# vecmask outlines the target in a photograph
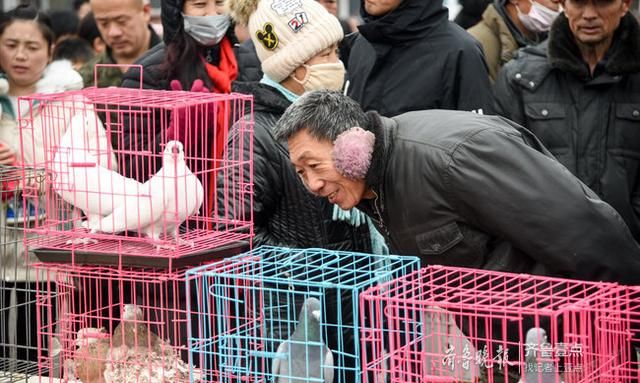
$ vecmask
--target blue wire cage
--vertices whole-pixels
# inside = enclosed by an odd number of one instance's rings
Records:
[[[318,249],[293,249],[264,246],[244,254],[212,264],[192,269],[187,272],[187,294],[197,294],[197,299],[190,298],[188,308],[191,319],[189,334],[190,364],[201,367],[192,372],[192,381],[215,382],[328,382],[332,374],[334,383],[361,382],[359,293],[370,287],[387,282],[417,270],[420,264],[417,257],[386,256]]]

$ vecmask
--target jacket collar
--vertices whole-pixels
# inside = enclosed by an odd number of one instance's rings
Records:
[[[376,112],[371,111],[366,113],[369,121],[368,130],[374,133],[375,137],[375,141],[372,156],[372,162],[365,178],[367,187],[371,187],[378,192],[384,179],[386,168],[390,154],[393,148],[395,132],[398,124],[392,119],[381,116]]]
[[[494,35],[498,37],[500,44],[500,58],[502,63],[505,63],[513,59],[518,48],[528,44],[523,42],[523,37],[524,38],[516,27],[515,31],[507,24],[512,22],[507,17],[502,15],[491,3],[484,12],[482,16],[482,21],[491,31]]]
[[[611,75],[622,75],[640,71],[640,27],[629,11],[621,20],[620,24],[614,35],[612,45],[607,53],[608,58],[605,67],[605,72]],[[570,29],[568,20],[563,12],[554,22],[551,28],[548,46],[548,58],[551,66],[560,70],[571,73],[583,79],[589,79],[590,75],[588,67],[584,61]]]
[[[368,14],[364,8],[364,0],[361,0],[361,15],[365,23],[358,27],[359,31],[370,43],[389,44],[418,40],[422,40],[430,31],[443,23],[448,22],[447,9],[444,8],[441,1],[423,0],[402,0],[396,9],[380,17],[375,17]]]
[[[268,85],[257,82],[240,82],[236,81],[232,83],[232,91],[235,92],[253,95],[254,99],[253,107],[255,112],[260,112],[271,113],[280,115],[283,114],[287,107],[291,105],[291,102],[284,97],[277,89]]]

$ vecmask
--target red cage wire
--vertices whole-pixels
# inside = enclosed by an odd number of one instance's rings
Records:
[[[73,261],[81,263],[123,263],[123,256],[134,264],[150,265],[139,259],[171,260],[194,256],[208,256],[216,249],[247,242],[252,234],[252,97],[239,94],[221,94],[115,88],[88,88],[79,91],[23,97],[20,104],[21,158],[23,164],[37,169],[45,180],[44,184],[26,183],[23,194],[27,199],[41,201],[46,218],[27,230],[39,234],[26,244],[44,261]]]
[[[190,318],[197,318],[197,310],[187,315],[187,298],[185,280],[185,269],[168,270],[147,268],[116,268],[109,266],[71,266],[64,264],[47,263],[35,265],[41,271],[37,296],[38,313],[39,367],[45,382],[50,377],[55,377],[67,382],[97,383],[101,382],[130,383],[190,382],[190,373],[196,382],[201,380],[199,373],[200,360],[189,361],[188,348],[188,330]]]
[[[638,373],[630,333],[632,322],[640,312],[640,292],[631,300],[625,289],[615,284],[588,282],[439,266],[429,266],[406,276],[370,289],[360,295],[363,383],[386,382],[404,383],[415,382],[558,382],[572,383],[603,382],[637,382]]]

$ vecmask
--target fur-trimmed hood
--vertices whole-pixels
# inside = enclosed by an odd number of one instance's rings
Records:
[[[607,53],[607,59],[604,71],[612,75],[623,75],[640,71],[640,27],[632,14],[629,12],[621,19],[620,24],[613,37],[613,43]],[[584,61],[570,29],[568,20],[563,12],[555,21],[551,28],[548,46],[548,57],[550,65],[563,71],[572,73],[583,79],[588,79],[590,75],[588,66]]]

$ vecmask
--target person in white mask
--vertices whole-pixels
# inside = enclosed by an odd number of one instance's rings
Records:
[[[304,187],[289,160],[285,144],[274,140],[271,132],[276,122],[288,106],[304,93],[319,89],[341,90],[344,84],[345,68],[337,53],[337,47],[344,35],[338,19],[315,0],[301,0],[294,2],[283,0],[228,0],[230,14],[235,22],[247,26],[264,74],[260,81],[234,82],[233,91],[254,95],[254,207],[244,209],[248,214],[253,211],[254,225],[254,246],[265,244],[304,248],[309,247],[324,247],[355,251],[370,251],[367,226],[354,227],[342,222],[332,220],[332,205],[313,197]],[[224,212],[223,201],[217,208]]]
[[[137,63],[142,65],[144,75],[140,76],[138,68],[132,67],[125,75],[121,86],[131,88],[141,88],[140,79],[144,89],[208,91],[218,93],[230,93],[232,81],[236,79],[238,72],[234,46],[237,42],[230,17],[226,14],[223,0],[162,0],[161,5],[161,15],[164,43],[146,53]],[[226,130],[215,128],[212,124],[201,132],[176,131],[171,126],[167,133],[167,139],[176,139],[182,141],[191,157],[220,158],[225,146]],[[133,151],[148,150],[156,154],[162,151],[161,121],[157,115],[155,138],[142,131],[144,124],[129,124],[118,138],[118,147]],[[147,176],[155,172],[151,168],[159,166],[160,160],[151,165],[134,157],[128,158],[123,153],[122,168],[126,176],[135,177],[143,183]],[[224,122],[215,120],[225,114],[212,114],[210,121],[215,121],[217,126],[225,126]],[[214,197],[204,202],[206,206],[213,206]],[[207,180],[202,182],[215,182],[215,179]]]
[[[337,53],[338,43],[344,38],[340,21],[315,0],[226,0],[234,22],[247,26],[264,74],[260,81],[234,83],[233,91],[250,94],[254,96],[253,187],[253,206],[232,207],[223,198],[219,199],[218,210],[227,217],[233,218],[233,211],[227,212],[231,208],[246,215],[253,214],[254,229],[253,246],[268,245],[296,248],[322,248],[370,253],[372,249],[368,226],[364,221],[351,223],[333,219],[333,205],[326,200],[315,197],[304,186],[289,159],[286,143],[274,139],[273,133],[276,123],[285,110],[302,95],[314,90],[327,89],[340,91],[343,87],[346,70]],[[289,335],[287,324],[277,318],[285,318],[287,309],[299,310],[302,302],[291,302],[295,307],[268,307],[275,302],[284,302],[286,297],[273,297],[268,294],[283,294],[265,287],[265,323],[269,323],[273,339],[286,339]],[[350,323],[353,313],[343,308],[352,306],[344,301],[341,318],[336,317],[342,311],[327,299],[324,309],[327,323]],[[345,341],[343,345],[335,344],[338,339],[345,339],[350,335],[334,334],[326,337],[332,350],[342,347],[344,353],[355,355],[355,350],[348,350],[349,345],[353,346],[354,342]],[[335,380],[352,383],[357,378],[347,372],[340,372],[341,376]],[[351,364],[354,372],[356,360],[344,358],[344,364]],[[247,141],[244,146],[247,160],[250,146]],[[221,173],[218,179],[218,185],[225,183]],[[326,327],[339,330],[340,326],[331,325]],[[229,134],[232,138],[236,130],[235,126]]]
[[[494,82],[501,67],[514,57],[516,50],[527,45],[536,44],[545,39],[552,23],[562,10],[559,0],[495,0],[493,4],[489,5],[483,14],[482,20],[467,31],[481,43],[489,69],[490,78]]]
[[[535,134],[561,164],[614,208],[629,227],[636,241],[640,241],[640,137],[640,36],[640,24],[630,11],[631,0],[562,0],[563,11],[552,23],[548,39],[540,45],[523,48],[514,60],[504,66],[495,85],[496,111],[501,115],[523,126]]]

